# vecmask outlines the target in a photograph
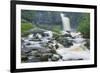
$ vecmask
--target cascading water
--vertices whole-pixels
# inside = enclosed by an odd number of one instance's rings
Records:
[[[62,20],[63,28],[64,31],[70,31],[71,29],[70,24],[70,20],[67,16],[66,18],[65,16],[62,12],[60,15]]]
[[[21,38],[22,42],[21,41],[22,45],[21,43],[22,48],[21,46],[22,50],[22,59],[28,59],[24,61],[23,62],[27,61],[25,62],[33,62],[48,61],[61,61],[76,60],[89,60],[90,58],[90,53],[88,49],[84,44],[86,43],[86,39],[81,36],[83,35],[79,32],[74,31],[74,33],[72,30],[70,24],[70,19],[63,14],[65,13],[60,13],[60,14],[62,21],[63,29],[61,35],[58,37],[61,38],[60,40],[56,40],[55,38],[57,38],[53,36],[54,32],[49,30],[46,30],[40,33],[41,32],[34,33],[36,32],[31,33],[30,31],[30,34],[28,36],[24,37]],[[61,44],[60,42],[62,41],[64,40],[65,45],[64,43],[63,45],[63,41]],[[61,39],[63,38],[65,39]],[[66,45],[68,46],[65,46]]]

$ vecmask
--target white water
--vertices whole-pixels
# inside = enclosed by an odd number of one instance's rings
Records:
[[[84,46],[84,43],[86,43],[85,39],[83,38],[80,32],[72,32],[70,33],[74,38],[73,39],[70,37],[66,37],[70,40],[73,40],[73,45],[67,48],[63,46],[63,45],[59,43],[55,40],[52,40],[53,43],[49,44],[49,46],[52,45],[50,46],[55,46],[56,44],[60,46],[59,47],[58,49],[55,49],[57,53],[58,54],[60,54],[58,55],[53,55],[53,58],[57,57],[58,59],[59,55],[63,56],[62,57],[63,62],[64,61],[71,60],[79,60],[77,59],[89,60],[90,58],[90,53],[87,47]],[[52,35],[52,31],[46,31],[48,32],[44,32],[44,34],[48,34],[48,37],[49,38],[45,37],[41,37],[41,33],[40,35],[39,32],[37,36],[42,40],[40,41],[31,41],[29,40],[34,38],[32,37],[36,37],[35,36],[31,34],[25,39],[26,38],[22,38],[24,41],[24,45],[26,46],[27,50],[30,49],[35,49],[33,48],[38,49],[40,49],[44,51],[45,50],[46,50],[43,46],[42,47],[40,43],[44,44],[47,43],[49,43],[47,42],[51,40],[47,39],[50,38],[52,38],[53,34]],[[62,34],[70,34],[65,31],[62,31]],[[27,45],[27,43],[30,43],[30,45]]]
[[[76,44],[68,48],[60,48],[55,51],[62,56],[63,56],[63,60],[65,60],[65,61],[70,59],[75,60],[81,59],[86,60],[88,60],[90,57],[89,51],[86,47],[81,45],[82,44],[78,45]]]
[[[63,28],[64,31],[70,31],[71,29],[70,24],[70,20],[67,16],[66,18],[62,12],[60,15],[62,20]]]
[[[60,48],[55,51],[62,56],[63,56],[63,60],[67,60],[71,59],[74,60],[81,59],[86,60],[90,59],[90,54],[88,48],[83,45],[86,43],[86,42],[84,38],[82,36],[80,32],[73,32],[69,33],[74,37],[74,39],[71,39],[72,40],[73,40],[73,45],[71,47],[67,48],[63,47],[58,47]],[[62,30],[62,34],[67,34],[67,32],[63,31]],[[70,37],[66,37],[68,38],[69,38],[70,41],[70,39]]]

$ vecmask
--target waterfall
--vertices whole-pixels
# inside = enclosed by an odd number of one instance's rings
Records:
[[[70,24],[70,20],[67,16],[66,18],[62,12],[60,15],[62,20],[63,28],[64,31],[70,31],[71,29]]]

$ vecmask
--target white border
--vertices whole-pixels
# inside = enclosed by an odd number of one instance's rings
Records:
[[[31,68],[35,68],[46,67],[65,66],[81,65],[95,64],[94,63],[94,9],[77,8],[63,7],[59,7],[45,6],[41,6],[27,5],[16,5],[16,69]],[[21,28],[20,30],[21,26],[20,27],[21,23],[21,11],[22,9],[29,10],[35,10],[50,11],[57,11],[72,12],[85,12],[83,13],[87,12],[85,13],[90,13],[90,32],[91,30],[90,35],[90,42],[91,40],[90,46],[91,44],[90,49],[91,47],[90,52],[90,56],[91,54],[90,59],[90,60],[75,61],[70,61],[56,62],[42,62],[44,63],[39,62],[35,63],[37,62],[33,63],[21,63],[21,47],[20,49],[21,45],[21,41],[20,43],[21,35]]]

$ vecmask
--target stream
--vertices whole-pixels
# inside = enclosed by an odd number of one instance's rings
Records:
[[[89,60],[90,58],[90,53],[89,49],[91,49],[87,46],[86,45],[90,43],[89,40],[90,39],[83,38],[82,34],[79,32],[71,31],[70,21],[71,20],[62,13],[60,15],[62,20],[63,28],[63,29],[60,34],[57,34],[60,36],[54,36],[55,33],[54,32],[49,30],[44,30],[43,28],[43,31],[39,30],[38,31],[34,31],[34,30],[31,32],[26,36],[22,36],[21,39],[21,62],[25,63],[26,62],[37,62],[52,61],[62,61],[77,60]]]
[[[81,33],[77,32],[69,32],[71,33],[63,31],[62,30],[62,35],[64,35],[63,39],[64,38],[67,38],[62,41],[68,41],[64,43],[68,45],[63,45],[65,44],[61,43],[53,38],[53,32],[51,31],[46,31],[44,32],[41,34],[42,33],[38,33],[36,34],[32,33],[25,37],[22,37],[21,42],[21,56],[22,62],[37,62],[52,61],[62,61],[77,60],[88,60],[90,59],[90,55],[89,48],[88,49],[85,45],[86,43],[86,39],[82,38],[82,37]],[[70,37],[67,35],[71,35]]]

